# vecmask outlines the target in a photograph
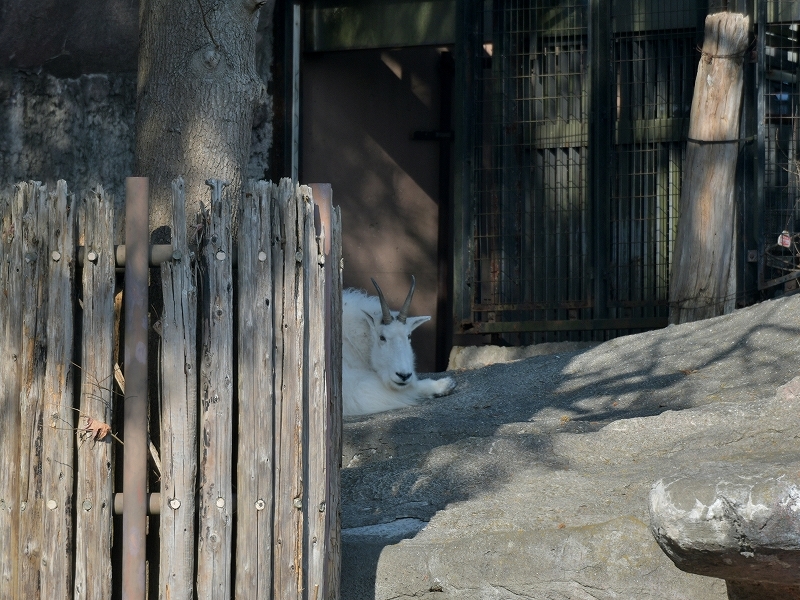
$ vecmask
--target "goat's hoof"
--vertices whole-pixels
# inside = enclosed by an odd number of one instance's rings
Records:
[[[437,380],[437,387],[435,397],[439,397],[447,395],[451,393],[455,389],[456,385],[455,381],[451,377],[447,377],[442,379]]]

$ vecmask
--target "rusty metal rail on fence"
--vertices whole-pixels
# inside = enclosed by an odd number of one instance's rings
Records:
[[[126,385],[124,404],[124,424],[125,440],[123,478],[123,492],[127,500],[123,518],[122,600],[144,600],[146,596],[146,535],[147,527],[146,512],[147,470],[148,360],[149,307],[148,296],[148,223],[149,213],[148,182],[147,178],[128,178],[126,182],[126,238],[127,258],[125,266],[125,339],[124,362]]]

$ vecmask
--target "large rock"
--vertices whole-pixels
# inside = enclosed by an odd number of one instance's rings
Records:
[[[650,496],[651,525],[653,534],[660,546],[678,567],[685,571],[724,579],[734,587],[760,583],[760,600],[794,598],[800,598],[800,459],[787,455],[787,460],[779,464],[738,464],[728,463],[704,464],[693,469],[691,475],[679,474],[656,481]],[[774,590],[770,596],[765,588]]]
[[[790,450],[786,456],[772,455],[769,463],[755,462],[748,455],[739,462],[708,463],[701,459],[688,470],[678,471],[657,481],[650,492],[651,528],[656,541],[677,566],[684,571],[726,579],[731,599],[757,598],[764,600],[800,598],[800,457]],[[785,406],[795,406],[800,386],[800,377],[778,390],[777,402]],[[800,430],[787,437],[788,446],[797,441]]]
[[[346,423],[343,480],[343,598],[621,598],[721,600],[727,596],[725,581],[680,571],[660,549],[649,530],[649,495],[652,483],[669,472],[690,473],[702,464],[737,464],[745,460],[766,464],[787,464],[796,457],[800,403],[794,395],[775,397],[775,389],[795,376],[800,355],[800,298],[792,297],[745,309],[728,316],[615,340],[588,351],[540,357],[455,374],[459,387],[454,395],[404,410],[350,420]],[[418,523],[403,534],[384,535],[375,527],[393,523]]]
[[[572,352],[596,347],[600,342],[583,342],[579,341],[573,342],[556,342],[516,347],[508,347],[492,345],[480,346],[454,346],[451,350],[448,362],[448,370],[473,369],[499,363],[506,363],[536,356]]]
[[[701,475],[680,476],[667,482],[662,478],[654,485],[651,495],[651,524],[656,540],[679,568],[690,572],[733,580],[760,581],[800,586],[800,469],[800,460],[777,465],[706,465]]]

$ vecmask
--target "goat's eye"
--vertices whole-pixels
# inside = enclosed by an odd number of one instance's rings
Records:
[[[386,340],[386,339],[384,335],[380,335],[379,337],[380,341],[381,341],[385,342]]]
[[[409,333],[408,337],[408,340],[411,340],[411,335]]]

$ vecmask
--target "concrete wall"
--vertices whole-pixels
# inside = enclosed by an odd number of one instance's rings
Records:
[[[332,184],[334,204],[342,206],[344,270],[344,286],[362,288],[374,293],[369,277],[375,277],[393,308],[399,308],[409,288],[411,274],[417,277],[417,290],[411,308],[411,315],[430,315],[434,318],[415,332],[413,340],[421,373],[434,371],[437,286],[438,188],[438,143],[409,140],[413,130],[438,130],[439,116],[438,50],[430,46],[395,50],[359,50],[305,55],[302,68],[302,107],[301,180],[305,182],[327,182]]]

